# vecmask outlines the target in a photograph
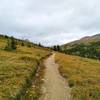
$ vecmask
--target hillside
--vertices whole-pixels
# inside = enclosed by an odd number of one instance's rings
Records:
[[[96,34],[98,35],[90,36],[88,38],[88,36],[76,41],[63,45],[60,47],[60,50],[65,53],[68,54],[76,55],[84,57],[96,59],[100,59],[100,34]]]
[[[71,94],[73,98],[72,100],[100,100],[100,61],[89,59],[81,57],[68,55],[63,54],[59,53],[56,53],[56,58],[55,56],[56,61],[59,65],[59,70],[61,74],[67,81],[71,89]]]
[[[0,100],[20,100],[22,97],[22,100],[28,100],[37,99],[35,98],[39,97],[40,93],[39,87],[40,87],[42,80],[44,66],[42,62],[43,59],[50,54],[50,50],[48,50],[44,48],[38,46],[28,41],[19,40],[14,38],[12,38],[13,40],[13,46],[14,44],[16,45],[16,49],[12,49],[9,43],[11,43],[8,41],[11,41],[11,37],[0,35]],[[38,76],[35,75],[38,74]],[[5,48],[6,46],[6,50]]]
[[[73,41],[73,42],[62,45],[64,47],[71,47],[75,45],[75,44],[79,44],[83,43],[86,44],[90,44],[92,42],[96,42],[100,41],[100,34],[97,34],[93,36],[88,36],[84,37],[79,40]]]

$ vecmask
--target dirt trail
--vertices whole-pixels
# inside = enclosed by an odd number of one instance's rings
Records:
[[[39,99],[42,100],[71,100],[70,95],[70,90],[68,86],[66,81],[64,79],[60,74],[58,70],[58,64],[55,64],[55,59],[54,58],[55,54],[54,54],[51,56],[45,61],[46,71],[44,79],[44,83],[42,88],[43,94],[43,96]]]

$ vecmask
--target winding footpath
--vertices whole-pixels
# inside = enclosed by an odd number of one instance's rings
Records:
[[[55,54],[52,55],[44,62],[46,67],[46,71],[44,79],[44,83],[42,88],[43,94],[41,98],[39,99],[42,100],[71,100],[70,92],[70,88],[68,86],[67,82],[65,80],[60,74],[58,70],[58,64],[55,63],[55,59],[53,58],[55,58]]]

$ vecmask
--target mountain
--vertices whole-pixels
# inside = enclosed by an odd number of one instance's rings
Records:
[[[80,43],[86,44],[90,44],[91,42],[95,42],[100,41],[100,33],[92,36],[88,36],[84,37],[79,40],[74,41],[66,44],[62,45],[62,47],[72,47],[76,44],[82,44]]]
[[[89,58],[100,59],[100,34],[97,34],[93,36],[88,36],[84,37],[79,40],[74,41],[70,43],[65,44],[61,46],[60,47],[60,51],[61,51],[67,54],[76,55]]]

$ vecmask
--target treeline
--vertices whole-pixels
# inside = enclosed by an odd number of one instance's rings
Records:
[[[43,47],[45,46],[41,45],[41,43],[36,44],[31,42],[27,39],[23,40],[19,39],[17,39],[12,36],[11,37],[6,35],[0,35],[1,40],[2,38],[7,40],[7,41],[6,45],[4,49],[10,51],[16,50],[17,49],[17,45],[25,46],[30,47],[34,47],[32,46],[36,47],[35,46]]]
[[[54,45],[53,50],[62,52],[66,54],[75,55],[76,55],[87,58],[91,58],[100,60],[100,41],[96,42],[92,42],[91,44],[87,45],[82,43],[80,44],[75,44],[73,47],[69,48],[65,47],[55,46]]]

